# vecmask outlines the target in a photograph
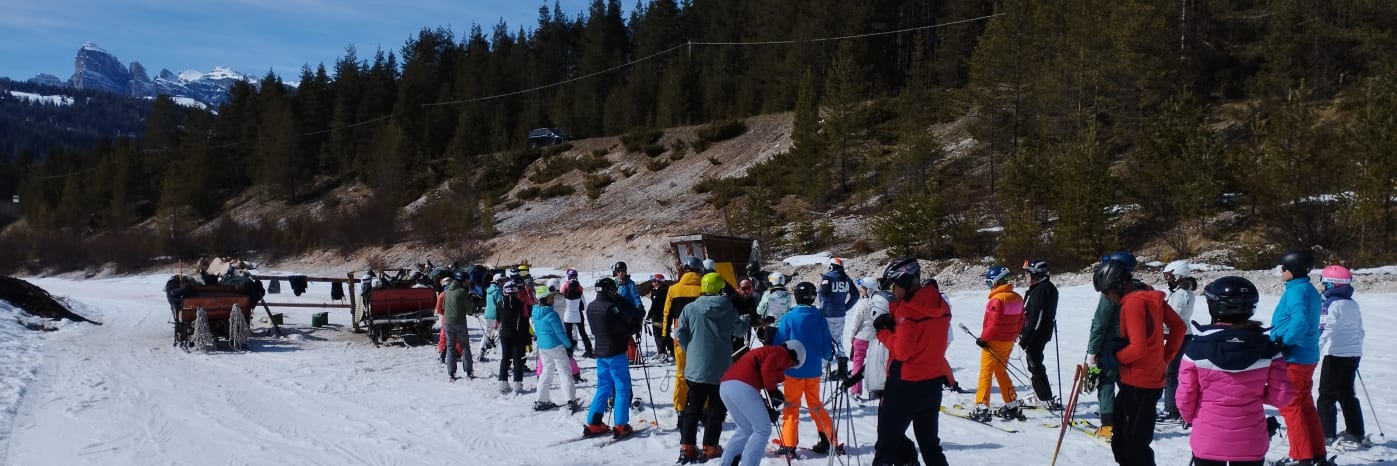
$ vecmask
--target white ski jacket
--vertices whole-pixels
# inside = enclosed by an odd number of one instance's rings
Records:
[[[1320,318],[1321,327],[1320,342],[1322,356],[1349,357],[1361,357],[1363,341],[1365,335],[1359,305],[1351,299],[1335,299],[1323,311]]]

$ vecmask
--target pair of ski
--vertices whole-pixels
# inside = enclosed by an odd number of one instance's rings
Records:
[[[547,447],[554,447],[568,444],[590,439],[595,439],[604,438],[603,441],[596,443],[596,448],[603,448],[622,441],[639,436],[641,433],[652,429],[651,425],[647,422],[639,428],[634,430],[629,434],[623,437],[617,438],[613,437],[605,438],[605,434],[594,436],[582,436],[561,440],[547,445]]]
[[[767,455],[780,457],[786,460],[788,466],[793,461],[801,458],[795,454],[783,454],[779,452],[783,446],[779,438],[774,438],[770,440],[772,446],[766,449]],[[831,461],[833,461],[832,456],[839,455],[839,453],[835,453],[833,447],[824,453],[818,452],[806,447],[798,447],[798,451],[811,455],[831,457]]]
[[[1019,430],[994,424],[993,422],[984,420],[973,416],[970,412],[963,409],[959,405],[955,405],[950,408],[943,406],[939,408],[941,412],[950,416],[973,422],[988,427],[1008,433],[1019,433]]]

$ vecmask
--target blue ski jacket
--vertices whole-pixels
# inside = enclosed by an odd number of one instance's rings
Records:
[[[827,318],[843,318],[859,299],[859,295],[855,291],[856,285],[843,270],[835,270],[821,275],[821,280],[818,290],[818,294],[821,313]]]
[[[813,306],[801,304],[791,309],[781,317],[772,344],[779,345],[793,339],[801,342],[805,346],[807,357],[803,365],[786,370],[786,376],[794,378],[815,378],[821,375],[822,365],[821,361],[832,359],[833,355],[832,337],[825,317]]]
[[[1272,329],[1270,333],[1272,339],[1283,345],[1287,363],[1298,364],[1315,364],[1319,362],[1320,356],[1319,348],[1320,316],[1322,306],[1322,298],[1307,276],[1290,279],[1285,284],[1285,288],[1271,319]]]

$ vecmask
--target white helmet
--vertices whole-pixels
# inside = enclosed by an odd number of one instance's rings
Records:
[[[871,292],[880,291],[878,280],[876,277],[869,276],[861,278],[856,281],[856,285],[865,288]]]
[[[1178,260],[1168,263],[1162,272],[1172,274],[1177,278],[1184,278],[1190,276],[1191,271],[1189,263],[1185,260]]]
[[[796,359],[792,367],[801,367],[806,360],[807,356],[805,347],[800,341],[792,339],[782,344],[787,348],[796,354]]]
[[[778,272],[774,272],[769,275],[768,279],[771,285],[775,286],[784,287],[787,283],[787,277],[783,274]]]
[[[704,259],[702,262],[705,272],[714,272],[716,269],[716,262],[712,259]]]

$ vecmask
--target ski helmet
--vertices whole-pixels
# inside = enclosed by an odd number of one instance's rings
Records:
[[[1290,271],[1293,276],[1297,278],[1307,276],[1309,272],[1314,266],[1315,261],[1313,256],[1309,251],[1301,249],[1296,249],[1288,252],[1281,258],[1279,264],[1283,271]]]
[[[920,266],[918,262],[915,258],[907,257],[902,257],[893,260],[886,268],[879,282],[879,287],[884,290],[891,290],[892,285],[896,285],[905,289],[910,290],[920,281]]]
[[[1035,280],[1048,277],[1050,273],[1047,260],[1035,259],[1033,260],[1026,260],[1024,263],[1024,270],[1029,274],[1031,278]]]
[[[722,276],[716,273],[707,273],[701,279],[701,293],[705,295],[717,295],[721,293],[725,287],[726,283]]]
[[[615,274],[627,272],[627,267],[626,263],[622,261],[618,261],[612,266],[611,270],[614,276]]]
[[[503,292],[507,294],[512,294],[517,291],[517,287],[516,283],[512,280],[508,280],[504,282],[502,288]]]
[[[439,282],[444,291],[452,282],[456,281],[454,277],[450,275],[442,277]]]
[[[880,290],[878,280],[874,277],[871,276],[867,277],[860,278],[856,280],[856,285],[866,289],[870,292],[878,291]]]
[[[498,273],[493,276],[492,281],[496,283],[500,283],[504,281],[506,277],[505,276],[504,274]]]
[[[787,283],[787,278],[785,275],[778,272],[774,272],[769,275],[768,280],[773,286],[780,287],[784,287]]]
[[[578,271],[574,269],[570,268],[565,271],[567,278],[572,279],[578,278]]]
[[[1163,268],[1163,273],[1171,274],[1177,278],[1185,278],[1190,276],[1191,272],[1189,263],[1185,260],[1176,260],[1171,262]]]
[[[683,260],[683,264],[682,271],[686,271],[698,273],[702,273],[704,270],[704,265],[702,260],[697,257],[689,257]]]
[[[815,285],[809,282],[800,282],[794,288],[793,293],[796,303],[809,305],[814,304],[817,293],[817,289]]]
[[[798,367],[802,366],[806,359],[806,350],[803,344],[798,340],[792,339],[787,341],[783,344],[790,353],[794,354],[792,367]]]
[[[530,277],[530,267],[526,264],[522,264],[518,266],[518,272],[520,276],[526,277]]]
[[[1002,265],[996,265],[989,268],[985,274],[985,280],[987,287],[992,288],[1002,282],[1006,281],[1010,273],[1008,268]]]
[[[665,276],[663,274],[657,273],[652,276],[652,280],[657,281],[663,281],[665,280]]]
[[[546,298],[552,294],[552,289],[549,287],[544,285],[540,285],[534,287],[535,294],[537,298],[542,299]]]
[[[1331,283],[1337,285],[1347,285],[1352,283],[1352,272],[1347,268],[1340,265],[1330,265],[1323,269],[1321,273],[1321,283]]]
[[[1096,291],[1102,293],[1109,291],[1113,291],[1120,294],[1124,293],[1125,284],[1131,279],[1129,267],[1120,261],[1112,259],[1108,259],[1097,267],[1093,275],[1093,285]]]
[[[1128,251],[1120,250],[1101,257],[1101,262],[1105,262],[1109,260],[1115,260],[1121,262],[1125,267],[1127,272],[1133,271],[1137,264],[1137,261],[1134,255]]]
[[[844,266],[842,258],[836,257],[831,257],[828,261],[828,265],[830,270],[842,270]]]
[[[560,289],[561,285],[559,278],[553,278],[548,280],[547,285],[551,290],[556,291]]]
[[[515,279],[520,276],[520,275],[517,269],[511,269],[506,269],[506,277],[511,280]]]
[[[1245,319],[1251,316],[1259,299],[1259,294],[1254,284],[1245,278],[1234,276],[1227,276],[1218,279],[1207,285],[1203,294],[1208,304],[1209,312],[1214,321],[1221,320],[1232,320],[1239,317]]]
[[[708,259],[703,259],[702,263],[704,273],[713,272],[716,270],[716,262],[712,258]]]
[[[612,294],[617,292],[618,286],[614,279],[608,277],[604,277],[595,281],[594,287],[598,294]]]

